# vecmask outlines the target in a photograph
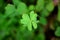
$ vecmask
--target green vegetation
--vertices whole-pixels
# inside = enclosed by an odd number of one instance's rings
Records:
[[[52,13],[55,7],[54,2],[55,1],[49,0],[44,1],[46,0],[11,0],[3,1],[5,0],[0,0],[0,40],[46,40],[46,37],[48,39],[45,34],[45,33],[48,28],[52,30],[55,31],[54,34],[55,36],[60,37],[60,26],[59,27],[60,20],[60,3],[58,3],[57,7],[58,5],[58,13],[57,11],[58,15],[57,14],[55,19],[54,19],[53,14],[51,19],[50,17],[50,16]],[[48,22],[50,22],[50,18],[52,21],[53,18],[53,22],[52,22],[53,27],[52,28],[52,29],[46,25],[49,25],[50,27],[51,23]],[[59,25],[57,25],[53,25],[53,24],[54,23],[55,24],[57,22]]]

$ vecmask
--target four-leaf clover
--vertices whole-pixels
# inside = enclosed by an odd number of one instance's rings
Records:
[[[37,17],[36,19],[37,15],[37,14],[33,12],[35,11],[31,11],[29,15],[27,14],[23,14],[22,16],[21,23],[28,28],[28,30],[32,31],[30,30],[32,30],[32,25],[35,30],[37,27]]]

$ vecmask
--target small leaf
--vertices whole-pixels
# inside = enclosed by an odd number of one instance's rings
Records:
[[[27,13],[28,9],[27,11],[27,7],[25,3],[22,2],[21,1],[17,7],[17,13],[22,14]]]
[[[40,11],[39,12],[44,9],[44,4],[45,4],[44,0],[37,0],[36,11]]]
[[[33,11],[30,12],[30,17],[32,21],[37,21],[37,14]]]
[[[47,22],[46,18],[42,17],[40,17],[40,22],[42,25],[46,25],[47,23]]]
[[[21,2],[19,0],[12,0],[15,6],[16,6]]]
[[[32,25],[29,17],[28,14],[23,14],[22,17],[21,22],[22,24],[27,26],[28,30],[30,30],[31,32],[32,28]]]
[[[5,15],[9,15],[8,16],[14,13],[15,11],[16,10],[14,5],[8,4],[5,8]]]
[[[60,37],[60,27],[57,27],[56,32],[55,30],[55,35],[59,37]]]
[[[24,14],[23,13],[21,22],[27,25],[28,21],[30,20],[28,14]]]
[[[34,29],[37,29],[37,23],[33,22],[32,22]]]
[[[31,11],[30,14],[31,21],[33,25],[34,29],[38,28],[37,27],[37,15],[38,14],[34,13],[34,11]]]
[[[30,5],[29,8],[30,11],[35,10],[35,6],[34,5]]]
[[[48,17],[50,13],[49,14],[48,10],[45,9],[41,11],[41,16],[44,17]]]
[[[46,8],[49,12],[53,11],[54,7],[54,6],[53,2],[49,2],[51,3],[47,4]]]

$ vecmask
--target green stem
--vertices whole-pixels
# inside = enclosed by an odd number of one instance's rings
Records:
[[[57,17],[59,22],[60,22],[60,0],[59,0],[58,7],[58,13]]]

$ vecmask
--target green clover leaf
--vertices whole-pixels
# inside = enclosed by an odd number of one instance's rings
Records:
[[[37,27],[37,15],[38,14],[34,13],[34,11],[31,11],[30,13],[30,17],[32,24],[35,30]]]
[[[21,2],[19,0],[12,0],[15,6],[16,6]]]
[[[11,4],[8,4],[5,8],[5,15],[8,16],[12,14],[16,11],[15,6]]]
[[[33,26],[35,30],[37,27],[37,18],[36,20],[37,14],[33,12],[35,11],[31,11],[30,14],[31,15],[25,14],[22,15],[21,23],[25,26],[27,26],[28,30],[32,31],[30,30],[32,30],[32,26]]]
[[[53,2],[51,2],[47,4],[46,8],[49,12],[53,11],[54,7],[54,6]]]
[[[40,12],[40,11],[44,9],[44,4],[45,4],[44,0],[37,0],[36,10]]]
[[[32,30],[32,25],[29,17],[28,14],[23,14],[22,17],[21,23],[28,27],[29,30]]]
[[[22,14],[27,13],[28,9],[27,11],[27,7],[25,3],[21,2],[20,2],[17,7],[16,11],[18,12],[16,13]]]
[[[34,5],[30,5],[29,8],[30,11],[35,10],[35,6]]]

